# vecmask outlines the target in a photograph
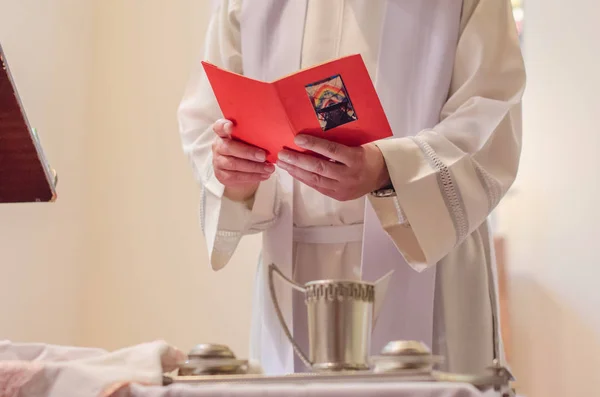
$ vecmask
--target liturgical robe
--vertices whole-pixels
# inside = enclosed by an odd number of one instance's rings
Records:
[[[263,233],[263,247],[256,278],[251,335],[251,358],[259,360],[268,373],[278,374],[302,370],[275,317],[266,282],[266,266],[273,261],[298,282],[322,279],[373,279],[395,269],[385,306],[374,330],[372,352],[376,352],[389,340],[418,339],[430,344],[434,352],[446,356],[444,370],[471,373],[482,371],[495,357],[505,364],[499,326],[496,273],[488,217],[516,178],[521,148],[521,100],[525,84],[523,61],[509,0],[215,0],[204,51],[204,60],[229,70],[268,82],[302,68],[360,52],[388,117],[395,136],[376,143],[383,153],[397,196],[388,198],[367,197],[340,203],[297,181],[280,169],[261,186],[249,202],[234,202],[223,196],[224,187],[213,174],[211,144],[215,136],[210,125],[222,116],[211,89],[198,64],[178,111],[183,146],[201,187],[200,222],[207,243],[211,266],[216,270],[225,267],[244,234]],[[285,314],[300,345],[307,351],[306,316],[301,297],[289,294]]]

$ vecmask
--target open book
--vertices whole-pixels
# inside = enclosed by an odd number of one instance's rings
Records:
[[[294,136],[301,133],[319,137],[349,146],[356,146],[392,136],[391,129],[372,82],[360,55],[352,55],[306,69],[272,82],[263,82],[221,69],[203,61],[203,66],[224,117],[234,122],[233,138],[261,148],[267,151],[267,161],[275,162],[279,151],[284,148],[300,151],[306,151],[294,145]]]
[[[9,69],[2,47],[0,46],[0,186],[0,203],[47,202],[55,200],[57,176],[46,160],[36,132],[29,124]]]

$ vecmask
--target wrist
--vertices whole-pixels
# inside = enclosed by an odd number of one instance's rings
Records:
[[[253,198],[259,186],[259,182],[255,183],[241,186],[231,186],[225,187],[224,194],[225,197],[232,201],[239,202],[247,202]]]
[[[371,145],[374,147],[375,159],[375,164],[373,176],[373,187],[372,191],[374,191],[389,187],[392,185],[391,179],[384,156],[380,149],[375,145]]]
[[[391,179],[389,173],[387,169],[387,167],[384,161],[384,165],[377,179],[376,188],[373,190],[378,190],[391,187],[392,185]]]
[[[380,149],[375,145],[372,146],[377,149],[373,151],[375,154],[373,163],[374,165],[372,175],[373,184],[370,190],[370,194],[376,197],[391,197],[396,195],[395,189],[394,189],[384,156]]]

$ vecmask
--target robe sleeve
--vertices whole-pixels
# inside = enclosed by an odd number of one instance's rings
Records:
[[[526,80],[521,49],[509,0],[465,0],[461,34],[458,42],[449,97],[441,112],[441,122],[432,129],[419,132],[416,136],[378,141],[377,145],[383,153],[397,198],[369,198],[381,223],[409,264],[418,272],[434,265],[449,253],[485,221],[515,180],[521,152],[521,102]]]
[[[211,127],[222,115],[214,94],[199,62],[198,62],[179,107],[178,112],[179,127],[183,149],[191,164],[196,178],[201,188],[200,213],[200,222],[207,245],[210,265],[216,270],[223,268],[231,258],[243,235],[260,232],[270,226],[276,218],[279,210],[279,204],[277,193],[279,185],[275,176],[262,183],[253,198],[247,202],[235,202],[223,196],[224,187],[214,175],[212,164],[212,142],[216,136]],[[208,28],[203,59],[219,67],[238,73],[243,74],[239,18],[241,9],[241,0],[213,0],[213,11]]]

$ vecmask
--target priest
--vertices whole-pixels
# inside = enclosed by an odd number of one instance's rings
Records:
[[[395,270],[372,340],[372,353],[376,354],[390,340],[420,340],[445,357],[445,370],[477,374],[496,359],[505,364],[500,332],[496,273],[490,226],[487,219],[516,178],[521,149],[521,101],[525,85],[525,71],[510,0],[215,0],[203,58],[219,67],[268,82],[302,69],[346,55],[361,53],[394,133],[391,138],[354,148],[299,134],[295,143],[318,155],[282,151],[276,164],[265,163],[265,152],[230,138],[234,125],[223,118],[208,82],[199,64],[178,110],[183,149],[189,158],[201,189],[200,221],[209,251],[209,262],[216,271],[226,266],[243,235],[262,233],[263,245],[256,276],[251,335],[251,358],[259,360],[268,374],[282,374],[303,370],[279,324],[268,292],[267,267],[272,262],[299,283],[321,279],[361,279],[372,281],[391,270]],[[277,290],[285,317],[301,347],[307,350],[306,314],[301,297],[279,286]]]

